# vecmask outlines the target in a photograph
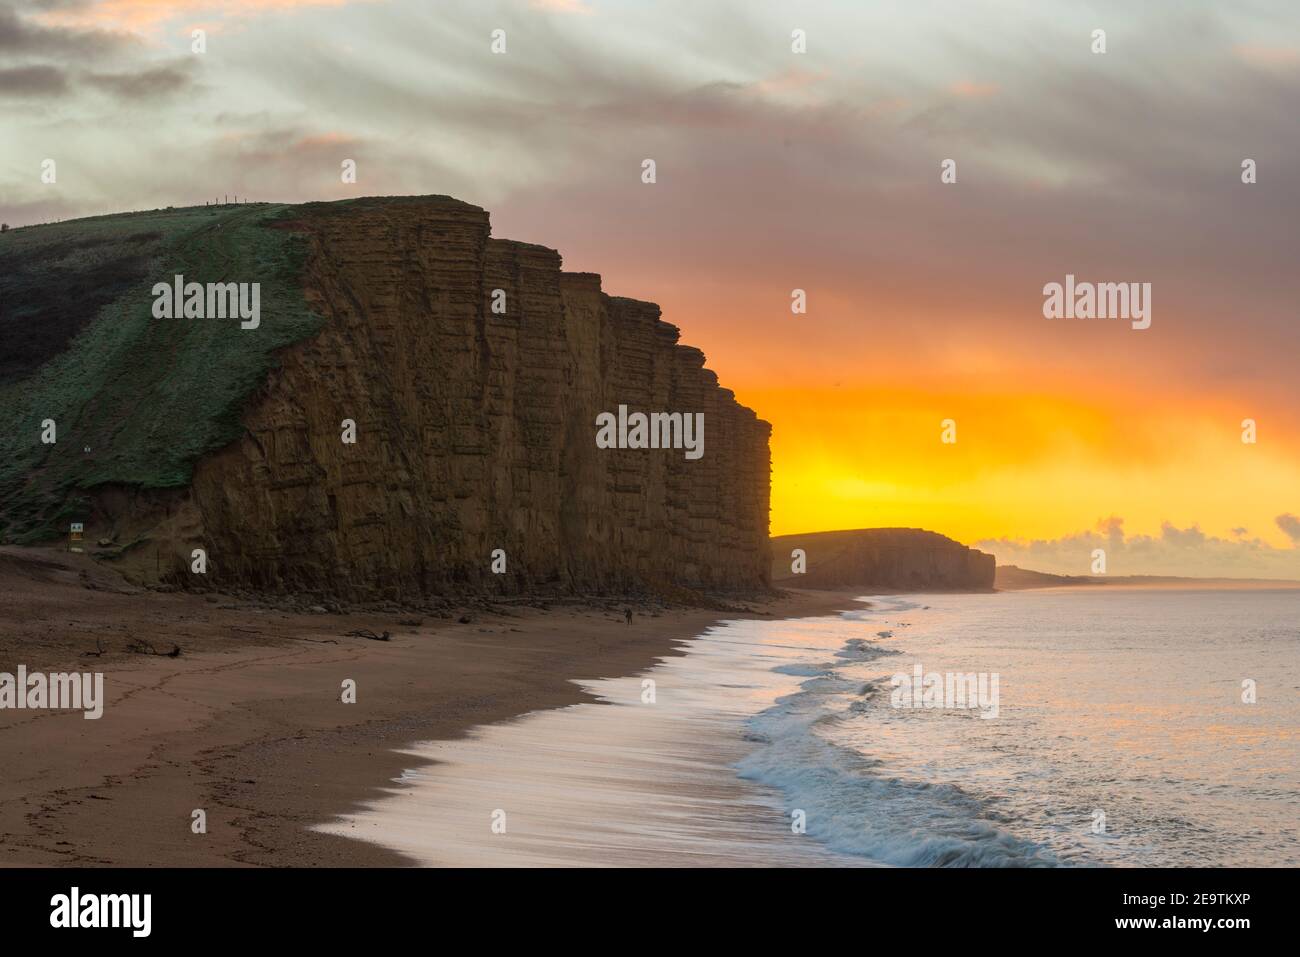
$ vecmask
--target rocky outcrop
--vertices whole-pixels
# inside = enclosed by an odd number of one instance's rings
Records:
[[[192,585],[189,552],[203,546],[210,560],[205,584],[372,599],[404,600],[463,591],[591,593],[678,586],[707,589],[757,589],[768,583],[769,426],[720,386],[698,350],[678,344],[678,329],[662,320],[657,305],[603,294],[598,275],[563,273],[559,254],[548,248],[490,238],[487,212],[446,197],[421,197],[304,205],[281,225],[308,238],[304,287],[309,306],[326,320],[319,334],[287,348],[243,414],[244,437],[197,462],[188,492],[162,510],[100,499],[100,525],[155,522],[125,560],[140,573]],[[597,416],[623,405],[637,411],[702,412],[706,454],[693,462],[679,449],[600,449],[595,441]],[[355,444],[342,442],[343,420],[355,422]],[[504,551],[505,574],[492,572],[495,549]]]
[[[1066,576],[1019,568],[1015,565],[999,565],[996,570],[995,587],[999,590],[1025,590],[1029,589],[1101,583],[1106,580],[1098,577],[1080,576]]]
[[[886,528],[821,532],[773,537],[773,584],[819,588],[876,588],[884,590],[986,590],[994,588],[996,557],[970,548],[935,532],[905,528]],[[792,551],[802,548],[806,561],[806,571],[798,575],[792,571]]]

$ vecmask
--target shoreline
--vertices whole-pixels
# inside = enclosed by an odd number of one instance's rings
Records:
[[[423,866],[528,868],[577,867],[875,867],[869,855],[844,854],[798,829],[786,783],[759,775],[767,755],[803,750],[783,733],[769,734],[771,715],[804,692],[809,667],[841,652],[847,637],[869,628],[876,609],[856,600],[853,613],[803,618],[724,620],[637,675],[581,682],[598,701],[530,713],[513,720],[478,727],[463,739],[415,743],[406,752],[420,764],[364,809],[323,828],[329,832],[374,843],[411,856]],[[825,808],[811,812],[815,826]]]
[[[765,601],[747,600],[753,611],[641,606],[631,626],[606,607],[474,610],[469,621],[427,618],[416,627],[412,613],[296,614],[185,593],[156,593],[133,588],[84,557],[8,547],[0,552],[0,670],[103,671],[105,678],[104,716],[90,721],[75,711],[0,710],[0,757],[11,771],[0,784],[0,861],[6,866],[405,866],[415,862],[375,844],[308,829],[337,820],[382,794],[399,774],[423,764],[403,749],[415,742],[460,739],[474,728],[593,699],[574,680],[637,675],[721,619],[815,617],[854,607],[857,591],[791,590]],[[124,645],[141,638],[162,651],[180,644],[179,658],[127,653]],[[355,629],[393,632],[387,643],[344,635]],[[340,703],[341,681],[356,681],[356,704]],[[190,830],[195,808],[206,812],[206,834]],[[107,650],[95,658],[97,637]]]

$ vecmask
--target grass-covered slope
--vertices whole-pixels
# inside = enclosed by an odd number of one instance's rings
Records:
[[[299,284],[305,252],[301,237],[274,225],[287,206],[261,204],[173,209],[105,216],[0,233],[0,542],[29,542],[66,534],[68,522],[85,516],[85,491],[111,482],[158,490],[188,485],[196,458],[238,438],[240,412],[273,363],[275,350],[314,334],[322,321],[309,311]],[[237,319],[154,319],[152,286],[181,273],[187,282],[260,282],[261,322],[257,329],[242,330]],[[41,443],[42,421],[56,422],[57,442]]]

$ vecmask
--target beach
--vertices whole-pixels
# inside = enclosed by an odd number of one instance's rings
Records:
[[[894,594],[800,591],[702,608],[643,601],[496,603],[426,612],[377,608],[303,612],[261,597],[144,591],[78,554],[0,547],[0,683],[17,674],[102,674],[103,698],[82,709],[0,706],[0,862],[7,866],[1060,866],[1295,865],[1297,851],[1294,699],[1296,590],[1042,589],[1030,592]]]
[[[1298,591],[1146,588],[1050,588],[1024,593],[865,594],[849,611],[800,618],[737,618],[721,621],[635,677],[583,680],[590,701],[477,728],[462,739],[421,741],[403,749],[408,768],[371,802],[321,829],[395,850],[428,866],[749,866],[1043,867],[1294,866],[1300,856],[1294,743]]]
[[[721,619],[811,617],[854,606],[849,593],[789,591],[770,601],[715,608],[637,606],[632,626],[624,623],[622,605],[475,608],[440,619],[402,611],[296,614],[227,596],[163,593],[134,588],[85,557],[54,550],[0,548],[0,671],[103,672],[103,717],[89,721],[77,710],[0,710],[0,865],[182,866],[401,866],[412,859],[376,844],[312,830],[380,796],[392,780],[422,762],[400,751],[415,742],[455,740],[474,727],[594,699],[574,682],[639,674]],[[389,642],[345,635],[356,630],[392,633]],[[356,703],[341,703],[342,682],[355,681]],[[142,639],[159,655],[126,651],[128,643]],[[192,830],[195,810],[204,811],[206,834]]]

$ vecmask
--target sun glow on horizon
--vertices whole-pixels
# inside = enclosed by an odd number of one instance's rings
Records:
[[[985,539],[1055,539],[1095,528],[1100,521],[1119,515],[1130,534],[1159,535],[1166,524],[1228,538],[1237,530],[1281,550],[1293,544],[1276,522],[1280,507],[1300,486],[1300,463],[1287,456],[1279,443],[1251,445],[1241,442],[1240,416],[1210,406],[1194,410],[1109,406],[1042,394],[949,395],[900,389],[857,390],[749,389],[738,396],[773,425],[772,535],[861,527],[904,526],[935,530],[968,544]],[[956,420],[957,442],[948,446],[940,440],[942,420]]]

